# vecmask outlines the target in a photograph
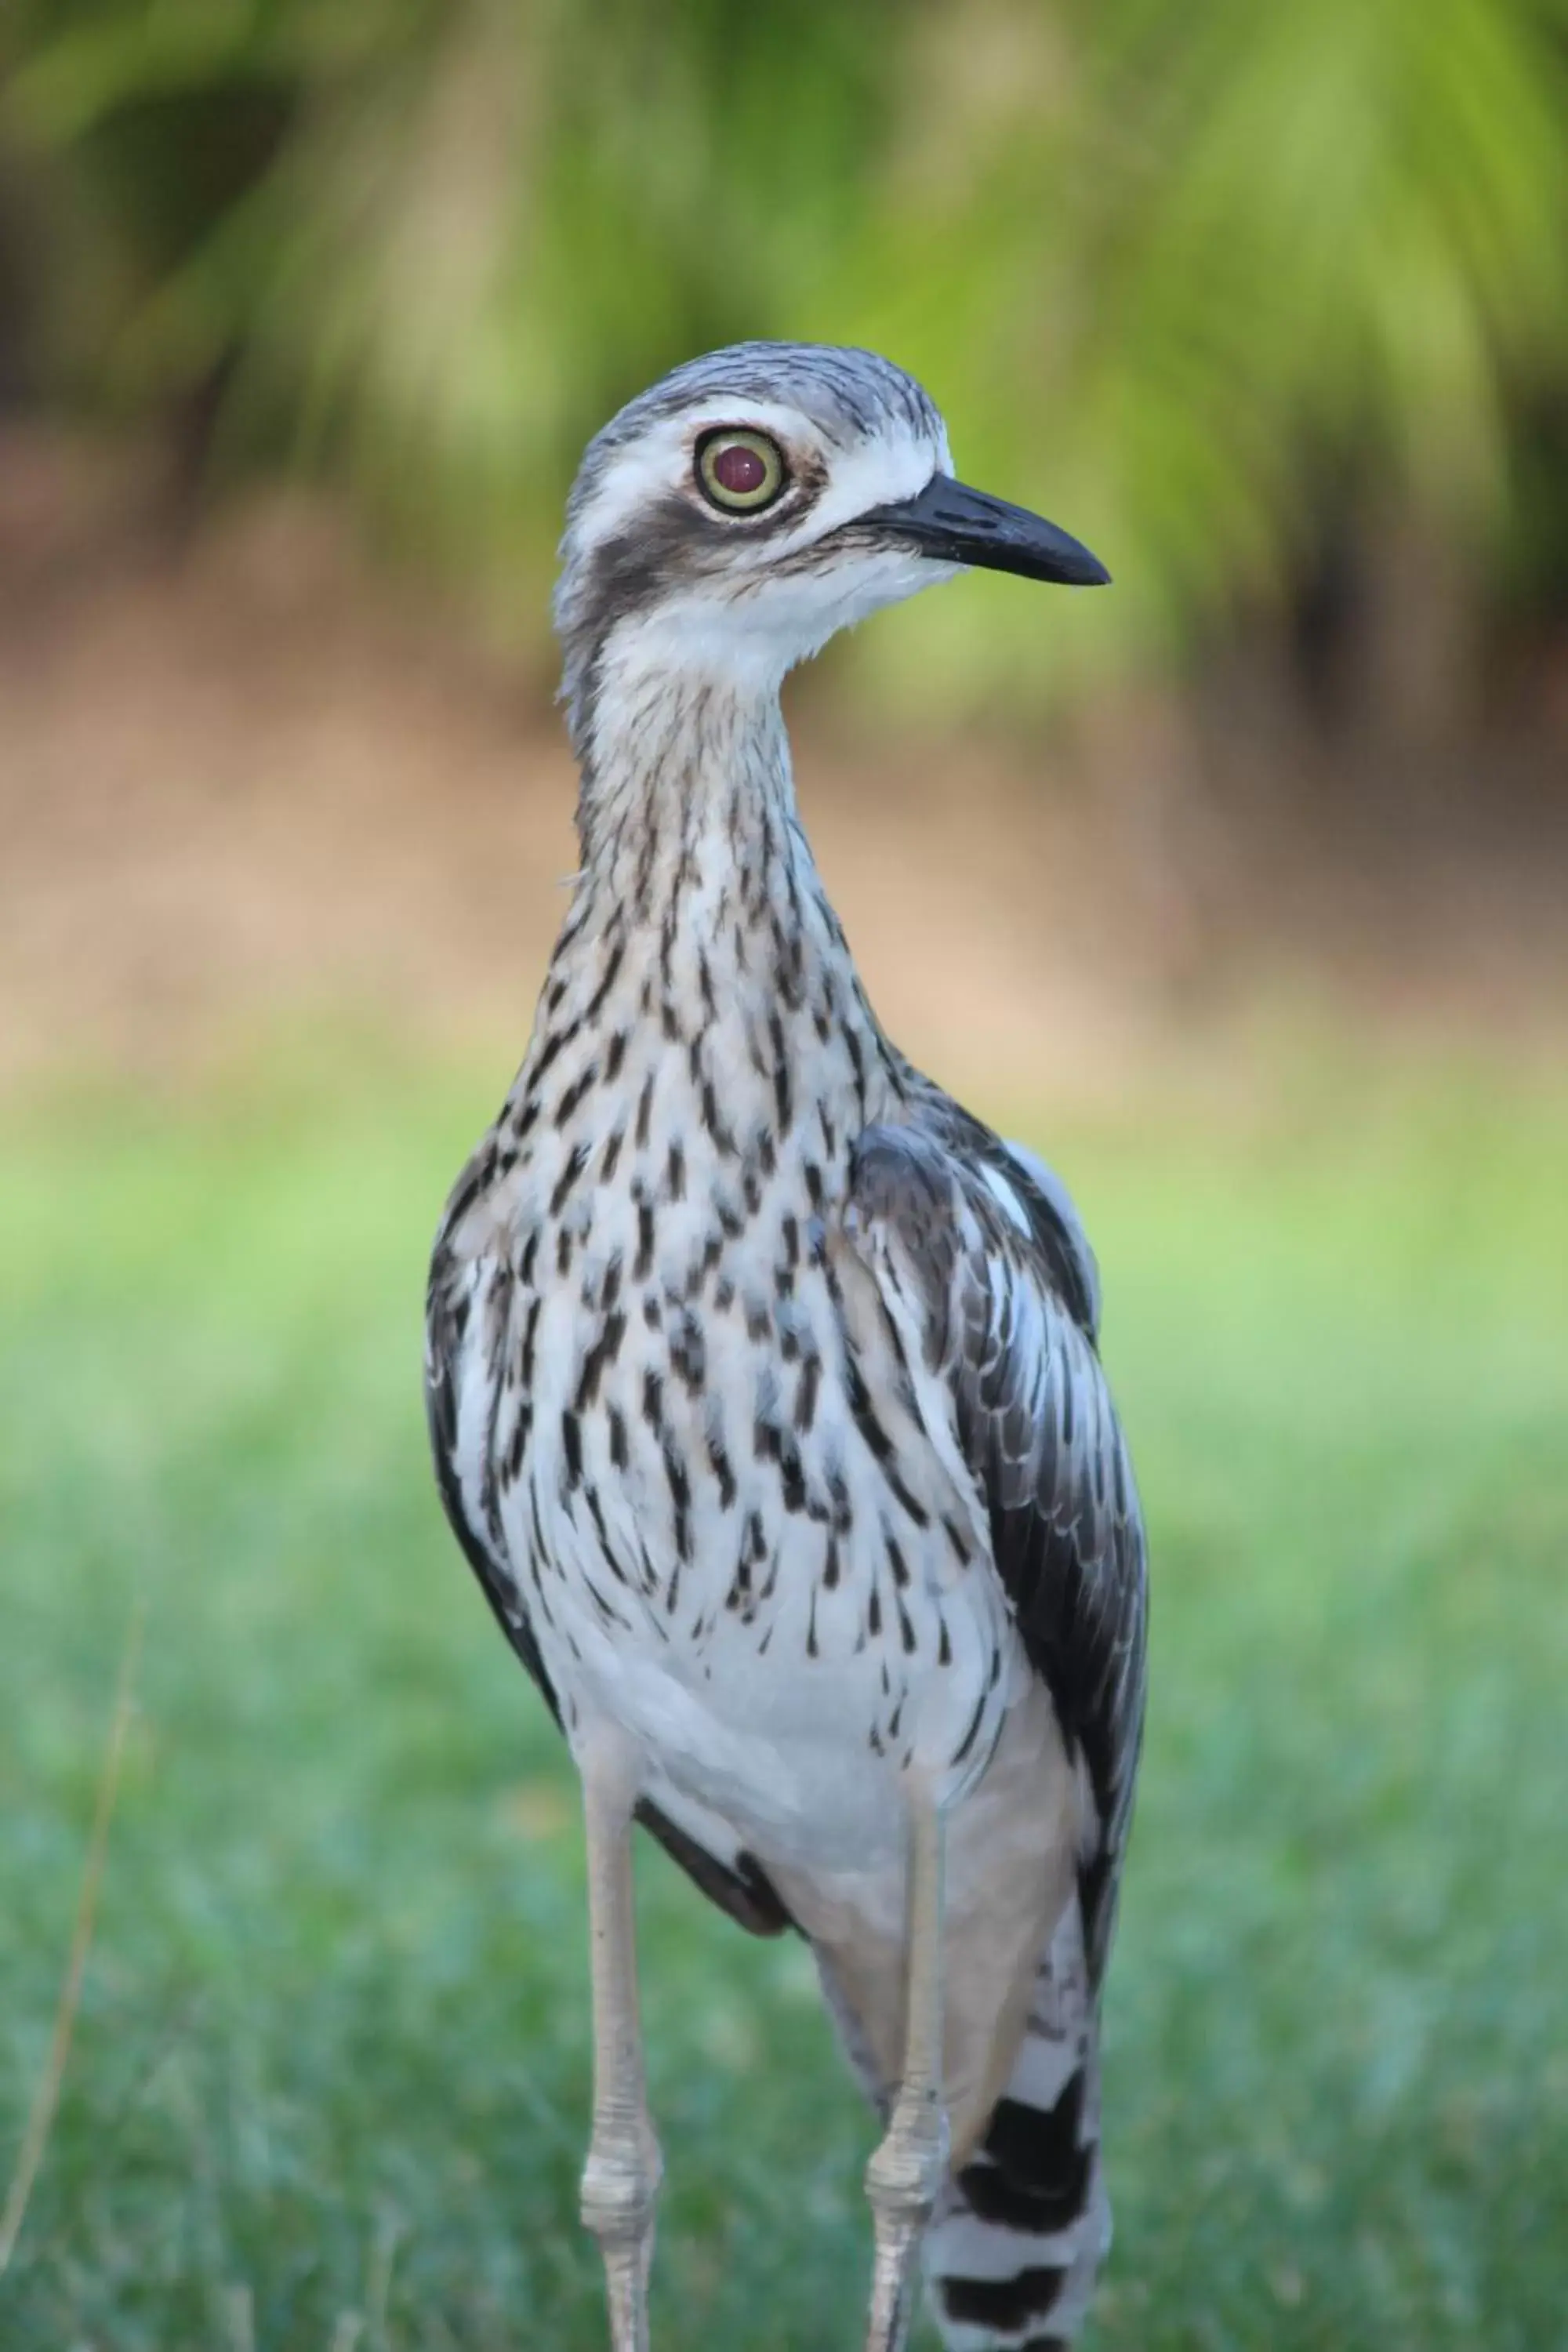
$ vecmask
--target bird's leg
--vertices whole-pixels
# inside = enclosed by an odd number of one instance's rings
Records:
[[[946,2168],[949,2141],[942,2086],[942,2012],[943,1824],[942,1814],[925,1790],[914,1789],[910,1800],[905,2043],[902,2074],[884,2138],[867,2167],[867,2188],[875,2226],[874,2277],[867,2352],[904,2352],[912,2313],[916,2256]]]
[[[647,2102],[636,1966],[631,1830],[635,1790],[619,1757],[588,1756],[583,1769],[589,1903],[595,2064],[593,2131],[581,2191],[583,2224],[599,2241],[605,2270],[612,2352],[648,2352],[647,2284],[654,2238],[654,2207],[663,2167]]]

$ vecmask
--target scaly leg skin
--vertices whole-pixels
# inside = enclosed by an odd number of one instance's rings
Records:
[[[905,2053],[902,2075],[884,2139],[868,2164],[867,2189],[875,2224],[874,2275],[867,2352],[904,2352],[912,2316],[916,2259],[945,2171],[950,2140],[942,2093],[943,1822],[941,1814],[923,1790],[911,1791]]]
[[[599,2242],[605,2264],[612,2352],[648,2352],[647,2285],[654,2240],[654,2208],[663,2167],[647,2102],[636,1966],[631,1845],[633,1788],[620,1758],[590,1756],[584,1763],[583,1779],[587,1860],[595,2059],[594,2121],[590,2148],[582,2181],[583,2224]]]

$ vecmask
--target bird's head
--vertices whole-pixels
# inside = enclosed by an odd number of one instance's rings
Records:
[[[894,364],[868,351],[752,341],[687,362],[628,404],[590,443],[569,499],[554,613],[565,656],[564,697],[581,742],[594,701],[612,677],[629,683],[684,671],[765,691],[838,630],[969,565],[1079,585],[1101,584],[1109,575],[1086,548],[1044,519],[953,480],[944,422],[923,389]]]

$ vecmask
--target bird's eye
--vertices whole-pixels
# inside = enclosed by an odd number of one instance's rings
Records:
[[[697,447],[696,470],[699,486],[710,502],[730,512],[754,512],[772,504],[785,486],[786,475],[783,455],[776,444],[761,433],[721,427],[705,436]]]

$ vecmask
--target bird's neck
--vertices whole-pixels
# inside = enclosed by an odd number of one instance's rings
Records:
[[[711,929],[714,918],[732,919],[798,867],[820,896],[820,884],[797,822],[788,740],[776,691],[751,691],[695,675],[635,677],[598,698],[592,732],[584,747],[577,822],[582,865],[574,917],[581,910],[635,928],[652,919],[663,927],[673,908],[681,929]]]
[[[547,981],[522,1083],[530,1093],[567,1097],[582,1074],[614,1070],[620,1087],[649,1085],[666,1103],[684,1093],[721,1154],[766,1132],[774,1147],[800,1135],[808,1110],[842,1148],[867,1120],[888,1115],[900,1068],[870,1011],[796,815],[788,741],[776,695],[667,675],[599,704],[593,738],[585,749],[578,822],[583,862]]]

